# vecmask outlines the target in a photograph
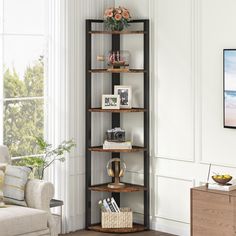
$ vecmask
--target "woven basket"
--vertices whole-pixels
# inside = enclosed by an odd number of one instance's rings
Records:
[[[133,226],[133,216],[132,212],[130,208],[120,208],[120,211],[122,211],[118,213],[116,212],[108,212],[102,211],[102,228],[132,228]]]

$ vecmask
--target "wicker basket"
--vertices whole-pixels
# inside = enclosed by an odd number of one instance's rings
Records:
[[[132,212],[130,208],[120,208],[120,211],[122,211],[118,213],[116,212],[108,212],[102,211],[102,228],[132,228],[133,226],[133,216]]]

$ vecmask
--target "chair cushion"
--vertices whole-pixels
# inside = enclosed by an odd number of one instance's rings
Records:
[[[5,208],[0,208],[0,235],[8,236],[25,234],[36,231],[45,230],[47,229],[47,218],[48,220],[47,212],[41,210],[30,208],[18,206],[9,205]]]
[[[6,203],[19,205],[26,206],[25,197],[25,186],[27,182],[29,174],[30,174],[31,170],[29,167],[7,165],[5,172],[4,183],[3,192],[4,198],[4,202]]]

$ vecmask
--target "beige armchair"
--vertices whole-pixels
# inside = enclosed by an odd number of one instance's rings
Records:
[[[53,197],[54,193],[54,188],[52,184],[48,182],[41,180],[33,179],[28,181],[26,185],[25,196],[28,207],[17,206],[13,205],[9,205],[5,208],[0,208],[0,235],[9,236],[14,236],[18,235],[25,236],[29,236],[48,235],[55,236],[57,235],[53,218],[50,212],[50,201]],[[10,164],[11,160],[6,146],[0,146],[0,164],[3,163]]]

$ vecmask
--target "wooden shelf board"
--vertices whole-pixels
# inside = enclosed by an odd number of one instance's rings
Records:
[[[133,152],[137,152],[144,151],[146,150],[146,148],[138,146],[132,146],[132,149],[103,149],[103,147],[101,146],[95,146],[88,148],[89,151],[98,152],[131,152],[129,153]]]
[[[143,108],[139,108],[123,109],[109,109],[95,108],[91,108],[87,111],[92,112],[105,112],[120,113],[125,113],[140,112],[145,112],[148,110]]]
[[[88,227],[89,230],[98,231],[96,232],[113,233],[126,233],[141,232],[147,230],[147,229],[144,225],[133,223],[133,227],[131,228],[103,228],[102,229],[101,224],[95,224]]]
[[[89,190],[93,191],[102,192],[119,192],[117,193],[124,192],[137,192],[144,191],[147,189],[144,186],[131,184],[127,183],[125,183],[125,187],[123,188],[116,189],[107,187],[108,183],[105,184],[102,184],[90,186],[89,189]]]
[[[127,72],[127,69],[117,71],[116,69],[112,70],[102,69],[92,69],[88,71],[91,73],[145,73],[146,71],[142,69],[129,69]]]
[[[130,31],[126,30],[124,31],[89,31],[89,34],[144,34],[147,32],[143,31]]]

